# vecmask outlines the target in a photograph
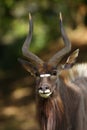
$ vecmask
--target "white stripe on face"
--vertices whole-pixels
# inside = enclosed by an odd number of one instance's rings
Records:
[[[41,74],[40,77],[47,77],[51,76],[51,74]]]

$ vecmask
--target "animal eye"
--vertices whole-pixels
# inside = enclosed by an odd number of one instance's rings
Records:
[[[37,72],[36,74],[36,82],[39,83],[40,81],[40,76]]]
[[[39,73],[37,72],[35,73],[36,77],[40,77]]]
[[[51,75],[56,76],[57,75],[57,71],[53,71],[51,74]]]

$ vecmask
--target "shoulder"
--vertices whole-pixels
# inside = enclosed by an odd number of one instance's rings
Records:
[[[70,69],[68,70],[62,71],[61,76],[64,78],[62,79],[66,79],[71,81],[75,81],[75,80],[83,78],[87,78],[87,63],[81,63],[83,64],[78,64],[74,66]]]

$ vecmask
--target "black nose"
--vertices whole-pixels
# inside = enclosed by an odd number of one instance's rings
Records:
[[[43,85],[38,89],[44,92],[49,89],[49,86],[46,84]]]

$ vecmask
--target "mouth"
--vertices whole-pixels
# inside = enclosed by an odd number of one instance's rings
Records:
[[[44,91],[40,90],[39,91],[39,95],[44,98],[47,98],[53,93],[48,89]]]
[[[40,96],[44,98],[47,98],[53,93],[48,89],[44,91],[40,90],[38,91]]]

